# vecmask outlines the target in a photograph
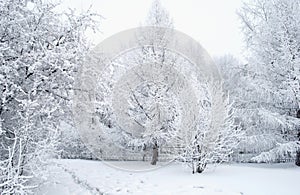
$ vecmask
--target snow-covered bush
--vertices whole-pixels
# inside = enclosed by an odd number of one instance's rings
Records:
[[[244,133],[236,122],[234,116],[234,109],[227,96],[225,96],[222,90],[222,85],[219,83],[208,83],[210,100],[209,98],[209,106],[205,106],[201,111],[202,116],[199,121],[196,121],[195,132],[193,132],[192,140],[186,147],[184,152],[180,155],[179,160],[183,161],[189,165],[192,169],[193,173],[202,173],[208,163],[220,163],[229,161],[232,154],[244,138]]]
[[[282,160],[294,158],[296,155],[297,150],[299,150],[300,149],[300,145],[295,141],[296,142],[290,142],[282,144],[278,144],[278,146],[271,150],[267,152],[263,152],[257,156],[253,157],[251,160],[254,162],[259,162],[257,163],[264,162],[268,162],[266,163],[275,162],[280,162],[280,159],[284,159]]]

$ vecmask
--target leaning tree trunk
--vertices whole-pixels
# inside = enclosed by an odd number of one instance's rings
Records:
[[[299,145],[296,155],[296,159],[295,164],[298,166],[300,166],[300,147]],[[300,120],[300,110],[298,110],[297,114],[297,118],[299,118]],[[300,143],[300,129],[297,131],[299,131],[298,134],[298,140]]]
[[[156,143],[153,147],[153,152],[151,164],[153,165],[157,165],[156,164],[158,160],[158,147]]]

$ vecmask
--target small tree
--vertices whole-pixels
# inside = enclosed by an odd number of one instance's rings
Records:
[[[181,159],[191,167],[193,173],[202,173],[205,169],[208,163],[219,163],[228,161],[230,158],[230,156],[243,138],[244,135],[239,126],[235,123],[233,115],[234,115],[234,109],[232,105],[229,101],[229,97],[225,97],[221,89],[221,85],[213,84],[208,84],[212,90],[210,92],[210,104],[204,108],[202,112],[206,117],[202,117],[202,121],[196,121],[195,132],[190,143],[187,147],[184,152],[181,156]]]

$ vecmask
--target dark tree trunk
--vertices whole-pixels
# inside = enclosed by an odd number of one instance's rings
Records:
[[[156,164],[158,160],[158,147],[156,143],[153,147],[153,152],[151,164],[153,165],[157,165]]]
[[[143,149],[143,154],[142,161],[145,161],[146,159],[146,149],[147,149],[146,145],[143,145],[142,151]]]
[[[201,158],[200,156],[197,160],[196,166],[193,167],[193,175],[196,171],[196,173],[202,173],[206,167],[207,164],[205,162],[201,162]],[[197,145],[197,150],[198,154],[201,154],[201,150],[199,145]],[[196,139],[198,138],[196,137],[195,137]]]
[[[298,166],[300,166],[300,150],[298,150],[296,156],[296,160],[295,164]]]
[[[298,149],[296,155],[296,159],[295,164],[298,166],[300,166],[300,149]],[[300,120],[300,110],[298,110],[297,114],[297,118],[299,118]],[[298,140],[300,143],[300,129],[297,131],[299,131],[298,134]]]
[[[193,170],[193,175],[196,171],[196,173],[201,173],[205,170],[206,166],[206,163],[202,163],[198,162],[196,168],[196,170]]]

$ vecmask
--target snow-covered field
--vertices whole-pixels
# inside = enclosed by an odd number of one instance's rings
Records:
[[[299,194],[299,183],[300,169],[291,163],[287,164],[243,164],[221,165],[215,168],[210,168],[201,174],[191,174],[191,171],[180,164],[173,163],[169,165],[153,171],[141,172],[131,172],[119,170],[108,166],[99,161],[77,160],[58,160],[59,167],[53,168],[49,184],[42,186],[42,191],[38,194],[57,195],[98,194],[181,194],[226,194],[263,195],[294,195]],[[134,167],[146,166],[141,162],[117,162],[119,165],[123,163],[123,165]]]

